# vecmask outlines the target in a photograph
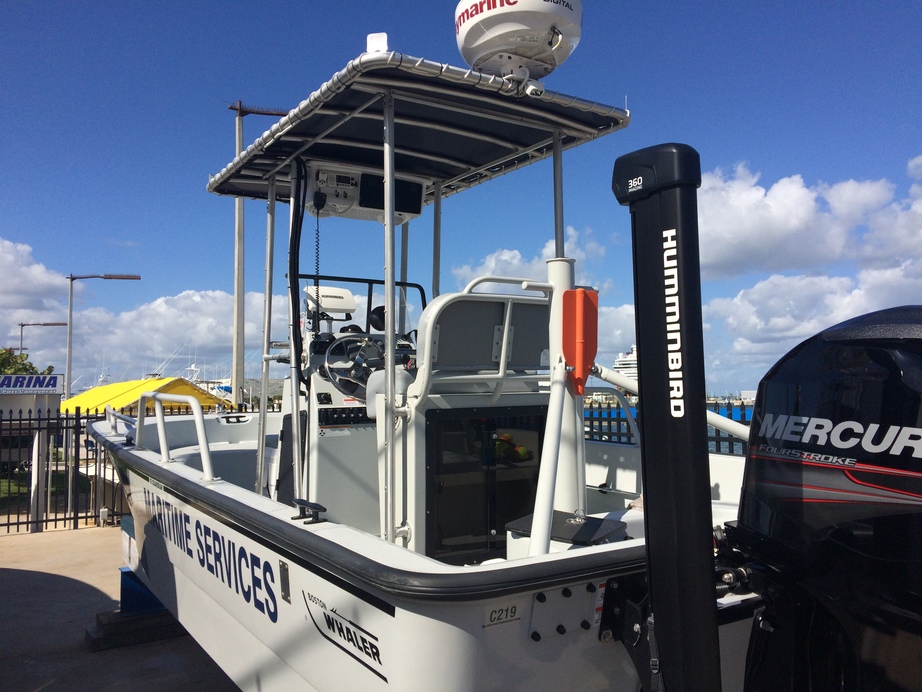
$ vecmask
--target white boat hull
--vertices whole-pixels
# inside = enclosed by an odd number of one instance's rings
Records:
[[[539,604],[537,591],[524,587],[519,594],[454,602],[401,598],[346,581],[273,546],[266,538],[228,523],[198,502],[190,502],[159,483],[129,469],[134,525],[135,571],[201,645],[242,689],[319,689],[481,690],[510,686],[510,681],[530,689],[567,689],[578,666],[582,689],[637,689],[637,676],[621,644],[599,640],[599,617],[607,580],[576,581],[565,587],[540,591],[547,600]],[[572,594],[568,599],[561,594],[567,587]]]

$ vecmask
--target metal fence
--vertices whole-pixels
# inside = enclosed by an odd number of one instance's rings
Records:
[[[630,444],[634,443],[634,437],[627,421],[627,416],[636,413],[633,409],[629,412],[616,402],[610,403],[593,402],[586,405],[584,411],[585,434],[587,439],[617,443]],[[748,443],[708,425],[708,447],[710,452],[735,455],[746,455],[748,448]],[[717,414],[748,425],[751,420],[752,404],[741,402],[715,402],[707,402],[707,408]],[[643,425],[642,413],[637,413],[637,423],[642,432]]]
[[[28,531],[36,532],[52,528],[72,528],[111,521],[125,511],[124,501],[114,470],[86,436],[85,428],[88,418],[78,410],[71,414],[39,410],[20,411],[0,410],[0,532],[7,533]]]

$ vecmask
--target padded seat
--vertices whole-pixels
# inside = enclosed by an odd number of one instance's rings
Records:
[[[478,383],[487,383],[501,388],[503,381],[513,373],[532,374],[547,367],[549,304],[545,296],[466,292],[440,295],[431,301],[421,315],[418,331],[416,383],[409,388],[408,396],[425,396],[433,387],[443,391],[445,386]]]

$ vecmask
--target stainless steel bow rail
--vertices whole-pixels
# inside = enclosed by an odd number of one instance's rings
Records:
[[[171,460],[165,425],[164,402],[181,404],[188,406],[193,417],[197,440],[201,456],[203,474],[203,480],[209,481],[215,479],[204,419],[204,413],[201,403],[194,397],[186,395],[146,392],[140,398],[135,437],[135,446],[143,447],[143,436],[148,402],[153,402],[161,457],[161,463],[169,463]]]

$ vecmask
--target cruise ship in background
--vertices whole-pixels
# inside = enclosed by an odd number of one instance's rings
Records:
[[[636,380],[638,379],[637,358],[637,347],[635,343],[631,348],[630,352],[626,354],[620,353],[613,363],[612,370],[618,373]]]

